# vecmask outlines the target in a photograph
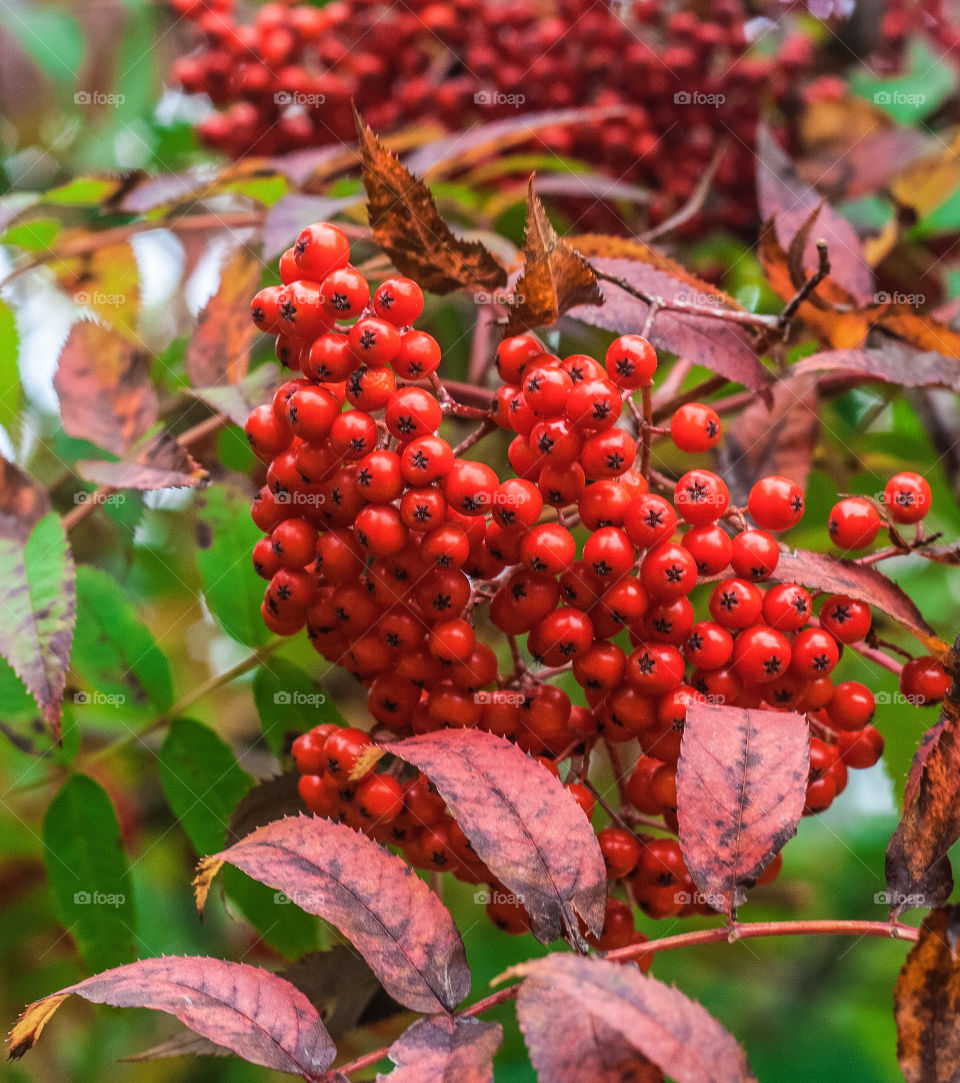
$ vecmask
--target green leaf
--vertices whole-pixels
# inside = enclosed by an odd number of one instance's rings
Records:
[[[14,311],[0,299],[0,423],[14,442],[19,442],[18,424],[23,402],[23,394],[18,365],[19,339]]]
[[[222,849],[230,816],[237,804],[255,782],[240,766],[229,746],[209,727],[190,719],[177,719],[171,725],[159,753],[159,772],[161,785],[168,803],[199,854],[206,855]]]
[[[16,6],[16,17],[4,19],[5,28],[15,35],[24,50],[44,72],[59,82],[73,84],[83,59],[84,35],[77,20],[65,12],[45,5],[41,6],[21,4]]]
[[[248,646],[262,646],[271,636],[263,621],[260,612],[265,586],[252,567],[251,556],[254,545],[262,535],[251,519],[248,501],[236,493],[220,487],[213,487],[202,497],[197,532],[197,560],[202,580],[204,595],[211,611],[230,636]]]
[[[61,222],[57,219],[50,217],[38,217],[13,225],[0,236],[0,244],[14,246],[26,251],[42,251],[49,248],[59,232],[61,227]]]
[[[59,516],[51,512],[36,524],[24,545],[22,537],[0,537],[0,582],[4,584],[5,602],[0,618],[0,651],[38,702],[55,733],[59,731],[60,710],[74,630],[76,597],[74,563]]]
[[[268,663],[256,669],[253,684],[254,699],[261,723],[266,744],[278,759],[283,754],[286,734],[291,731],[300,734],[322,723],[332,723],[345,727],[346,721],[326,693],[318,689],[311,677],[301,668],[283,659],[272,658]]]
[[[70,206],[97,205],[117,190],[119,183],[117,179],[89,176],[75,178],[67,183],[47,191],[43,196],[44,202],[57,205]]]
[[[294,959],[319,947],[320,921],[291,903],[284,894],[252,879],[233,866],[227,865],[222,872],[225,892],[239,907],[245,917],[256,929],[264,940],[287,958]]]
[[[851,75],[850,84],[854,93],[871,101],[900,124],[915,127],[936,111],[953,92],[955,79],[950,67],[935,56],[919,37],[910,41],[908,70],[894,78],[880,79],[872,77],[863,70]]]
[[[136,957],[136,920],[130,875],[121,843],[118,821],[108,794],[98,783],[83,775],[74,775],[64,785],[49,806],[43,825],[46,870],[52,898],[60,919],[75,940],[86,969],[97,971],[129,962]]]
[[[119,706],[123,715],[166,712],[172,704],[173,692],[169,664],[150,631],[141,623],[119,584],[103,571],[83,565],[77,571],[77,625],[73,645],[72,668],[92,689],[87,701],[95,706],[98,698]]]

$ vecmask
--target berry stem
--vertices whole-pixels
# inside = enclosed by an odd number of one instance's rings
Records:
[[[611,741],[605,738],[604,743],[615,777],[621,806],[629,807],[631,803],[627,793],[626,778],[619,752]]]
[[[713,376],[681,394],[676,395],[668,400],[657,405],[653,415],[654,421],[661,421],[671,418],[676,409],[691,402],[705,401],[709,395],[726,386],[729,381],[723,376]]]
[[[621,816],[619,812],[612,807],[589,778],[583,777],[580,782],[591,792],[595,799],[607,813],[615,825],[625,831],[631,832],[631,828]]]
[[[641,460],[640,471],[645,480],[648,476],[650,468],[651,449],[653,433],[652,406],[652,395],[650,386],[644,386],[641,390],[642,400],[643,422],[641,434]]]
[[[496,426],[489,418],[485,418],[473,431],[458,444],[453,449],[455,456],[461,456],[463,452],[473,446],[490,433],[495,430]]]

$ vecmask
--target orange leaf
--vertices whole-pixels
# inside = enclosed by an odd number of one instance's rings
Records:
[[[947,325],[938,321],[931,316],[907,312],[894,312],[880,316],[880,325],[889,331],[925,351],[931,351],[960,361],[960,334]]]
[[[203,309],[186,351],[185,365],[191,384],[197,387],[239,383],[246,375],[251,345],[256,335],[256,329],[250,318],[249,310],[250,298],[258,288],[261,272],[259,263],[245,247],[239,247],[223,269],[218,288]]]

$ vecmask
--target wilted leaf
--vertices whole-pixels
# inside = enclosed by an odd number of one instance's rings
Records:
[[[902,589],[873,567],[805,550],[795,550],[791,552],[781,552],[774,578],[782,582],[800,584],[830,593],[842,594],[866,602],[906,628],[932,653],[939,656],[947,651],[947,646],[925,620],[913,601]]]
[[[363,179],[367,194],[370,225],[377,243],[390,257],[398,271],[416,279],[424,289],[437,294],[443,294],[467,285],[483,288],[494,288],[506,284],[506,271],[493,255],[479,242],[469,242],[457,238],[440,216],[430,192],[423,182],[415,178],[356,115]]]
[[[280,382],[280,365],[268,363],[257,367],[253,372],[245,376],[240,383],[189,389],[189,394],[205,403],[217,412],[227,417],[234,423],[242,427],[255,406],[272,398],[274,390]]]
[[[508,973],[525,977],[517,999],[517,1014],[535,1069],[551,1083],[581,1083],[585,1078],[598,1083],[650,1079],[636,1053],[646,1058],[678,1083],[745,1083],[754,1079],[741,1046],[705,1009],[675,988],[643,975],[638,968],[591,958],[556,953],[512,968]],[[605,1038],[613,1031],[622,1041],[611,1044]]]
[[[296,816],[303,811],[303,803],[298,791],[299,772],[291,771],[257,783],[252,787],[236,805],[231,815],[225,842],[230,845],[241,840],[257,828],[288,816]]]
[[[799,360],[790,371],[796,375],[818,372],[846,372],[857,375],[863,375],[902,386],[941,386],[960,392],[960,365],[938,353],[917,351],[891,340],[876,349],[826,351]]]
[[[200,387],[238,383],[246,376],[250,347],[258,331],[250,318],[249,302],[259,285],[261,273],[260,263],[245,246],[240,246],[222,270],[218,288],[202,311],[186,351],[185,366],[191,384]]]
[[[534,179],[531,175],[528,186],[524,252],[525,260],[523,272],[514,287],[516,302],[509,314],[507,334],[513,334],[525,328],[552,326],[560,315],[577,306],[595,306],[603,304],[603,297],[594,272],[589,263],[556,233],[540,200],[534,192]]]
[[[24,544],[23,529],[15,528],[13,533],[0,535],[0,575],[5,591],[5,611],[0,626],[0,651],[39,704],[57,739],[60,733],[61,707],[75,624],[76,595],[74,562],[61,521],[51,512],[34,525]]]
[[[917,797],[923,772],[923,767],[931,751],[937,744],[945,726],[946,718],[942,711],[940,716],[935,724],[926,730],[914,754],[904,789],[903,800],[903,807],[908,808]]]
[[[83,962],[92,969],[114,966],[136,957],[136,916],[133,897],[133,885],[121,842],[119,824],[109,796],[99,784],[85,775],[72,775],[49,805],[43,824],[44,857],[50,890],[60,920],[76,943]]]
[[[0,457],[0,536],[24,542],[37,522],[50,512],[51,506],[49,497],[45,489],[14,464]]]
[[[502,1040],[502,1027],[497,1023],[483,1022],[474,1018],[441,1015],[417,1020],[389,1049],[389,1056],[397,1067],[388,1074],[378,1074],[377,1083],[493,1083],[492,1059]]]
[[[953,905],[934,910],[925,917],[920,930],[919,940],[912,948],[899,975],[895,990],[895,1016],[897,1027],[897,1055],[906,1083],[947,1083],[960,1077],[960,959],[956,950],[960,933],[960,906]]]
[[[232,1050],[248,1062],[309,1079],[319,1078],[332,1061],[336,1050],[314,1007],[302,993],[284,979],[254,967],[212,958],[171,956],[144,960],[104,972],[28,1005],[10,1035],[10,1056],[17,1059],[33,1046],[50,1017],[71,993],[91,1002],[121,1007],[144,1007],[174,1015],[194,1031]]]
[[[102,320],[123,334],[127,341],[136,342],[139,310],[139,272],[133,248],[128,242],[116,244],[95,246],[79,256],[52,261],[51,266],[61,286],[77,304],[90,308]],[[70,234],[65,234],[63,240],[68,248]]]
[[[960,718],[960,637],[944,659],[944,667],[954,680],[941,710],[939,733],[929,746],[918,768],[918,777],[911,771],[915,796],[905,807],[903,816],[887,848],[886,857],[887,901],[893,915],[915,907],[931,907],[944,903],[949,896],[953,883],[948,851],[960,836],[960,742],[957,731]]]
[[[162,431],[151,437],[134,459],[117,462],[102,460],[81,460],[76,465],[77,474],[89,481],[115,489],[137,489],[142,491],[195,486],[207,478],[207,472],[195,462],[190,454],[169,432]]]
[[[307,912],[317,914],[334,924],[360,951],[386,989],[397,1001],[414,1010],[427,1012],[450,1010],[469,992],[470,976],[460,935],[444,905],[402,859],[387,852],[374,841],[344,825],[313,817],[297,816],[267,824],[224,851],[202,860],[194,883],[201,912],[212,880],[225,861],[281,892]]]
[[[796,831],[804,806],[809,769],[808,728],[803,714],[691,703],[687,710],[677,775],[679,836],[685,862],[698,888],[714,909],[729,914],[746,900],[745,888],[750,887]]]
[[[599,935],[604,921],[606,873],[595,834],[582,810],[556,777],[504,738],[474,729],[454,729],[423,735],[382,745],[391,753],[421,769],[434,784],[480,858],[510,891],[519,896],[530,916],[534,934],[545,943],[558,937],[565,930],[575,943],[580,943],[574,909],[590,929]]]

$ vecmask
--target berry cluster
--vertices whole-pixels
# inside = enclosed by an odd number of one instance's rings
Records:
[[[220,109],[201,123],[201,139],[233,157],[282,152],[354,139],[351,100],[377,132],[430,121],[454,132],[473,122],[517,116],[518,110],[537,111],[588,105],[623,107],[623,113],[598,124],[554,127],[539,134],[553,152],[601,165],[615,177],[650,186],[650,220],[660,221],[691,195],[720,142],[727,142],[708,209],[691,230],[713,221],[739,227],[753,222],[754,136],[760,112],[784,119],[797,111],[799,77],[811,69],[814,51],[801,33],[787,32],[775,53],[751,50],[746,27],[749,15],[742,0],[712,0],[696,13],[645,0],[628,5],[570,0],[464,0],[455,7],[427,0],[392,7],[376,0],[337,0],[320,8],[305,4],[266,3],[248,26],[234,21],[231,0],[171,0],[177,12],[195,22],[203,42],[198,50],[175,61],[173,77],[188,93],[205,92]]]
[[[510,438],[507,458],[517,476],[502,480],[489,465],[462,457],[439,432],[451,403],[436,375],[441,349],[432,336],[411,326],[423,310],[423,293],[410,278],[388,278],[374,292],[349,262],[348,240],[336,226],[319,223],[305,228],[280,263],[282,285],[261,290],[251,304],[256,325],[277,335],[277,355],[298,375],[249,416],[246,434],[268,471],[251,513],[265,535],[253,551],[256,570],[269,581],[261,612],[270,629],[286,636],[305,628],[315,650],[362,681],[375,728],[400,736],[473,725],[507,738],[552,769],[572,755],[581,765],[565,783],[589,816],[594,808],[588,753],[597,742],[640,748],[624,789],[624,805],[598,837],[611,875],[652,918],[703,912],[676,839],[637,834],[630,828],[660,816],[666,832],[676,834],[676,770],[687,707],[694,701],[805,712],[812,722],[806,813],[823,811],[846,785],[848,768],[871,767],[883,751],[870,689],[858,682],[831,679],[843,649],[870,635],[871,607],[855,598],[828,595],[814,618],[814,598],[801,584],[773,581],[781,553],[775,534],[797,525],[805,510],[802,490],[786,478],[770,475],[755,482],[745,509],[730,506],[728,488],[717,474],[698,466],[685,472],[666,495],[652,492],[637,468],[638,444],[618,422],[636,390],[650,388],[658,362],[651,344],[636,334],[616,338],[601,364],[587,355],[550,355],[531,333],[508,338],[497,347],[496,366],[502,381],[488,415]],[[319,815],[338,817],[402,848],[412,864],[492,884],[491,915],[509,932],[527,928],[522,908],[502,894],[424,776],[388,759],[357,763],[372,739],[363,731],[322,726],[298,739],[294,747],[305,805]],[[690,402],[675,411],[669,433],[678,449],[696,455],[712,449],[721,438],[721,420],[709,405]],[[854,496],[840,501],[830,516],[830,535],[844,549],[871,543],[882,519],[875,503]],[[895,524],[917,523],[930,507],[930,489],[919,475],[902,473],[889,480],[880,506]],[[923,704],[943,698],[948,682],[940,663],[928,657],[904,665],[901,690]],[[636,935],[629,908],[612,898],[601,948],[620,946]],[[551,679],[568,670],[583,694],[579,705]],[[504,675],[490,640],[512,644],[512,668]],[[482,635],[486,616],[501,636]]]

